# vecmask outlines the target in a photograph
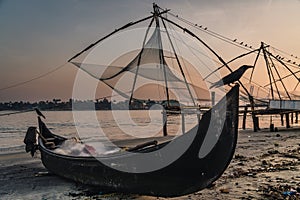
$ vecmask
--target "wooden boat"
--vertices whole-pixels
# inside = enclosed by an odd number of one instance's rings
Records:
[[[93,155],[85,156],[65,155],[53,150],[58,147],[68,139],[54,134],[46,127],[44,122],[38,116],[39,127],[38,148],[41,153],[41,160],[47,169],[57,175],[85,184],[97,186],[101,191],[113,191],[138,194],[170,197],[183,195],[198,191],[208,186],[220,177],[229,164],[233,156],[237,140],[238,116],[239,86],[236,85],[211,109],[206,112],[199,121],[197,125],[185,133],[167,142],[148,142],[129,149],[105,155]],[[197,40],[215,55],[222,63],[227,64],[210,47],[194,34],[185,28],[162,16],[170,10],[162,10],[154,3],[154,11],[151,16],[128,24],[114,31],[110,34],[99,40],[74,56],[68,61],[70,62],[102,41],[117,32],[143,21],[151,19],[143,41],[143,47],[133,59],[122,68],[112,66],[99,77],[83,65],[81,69],[100,81],[128,100],[129,104],[140,99],[134,93],[138,77],[140,81],[146,78],[162,83],[165,96],[160,97],[164,100],[170,101],[171,96],[170,89],[170,84],[177,82],[179,88],[185,88],[187,96],[191,97],[193,105],[196,106],[194,99],[201,99],[193,96],[197,87],[191,83],[185,75],[181,61],[176,52],[165,23],[168,22],[182,30]],[[163,24],[170,43],[174,51],[171,56],[181,77],[174,75],[169,67],[170,63],[166,62],[165,56],[160,35],[159,17]],[[119,88],[117,82],[122,79],[127,72],[135,77],[132,78],[131,95],[127,94]],[[30,128],[24,141],[27,145],[26,150],[35,153],[35,133]],[[155,24],[152,36],[147,36],[152,24]],[[77,62],[71,62],[76,66],[81,67]],[[154,63],[158,63],[149,67],[149,63]],[[143,60],[147,55],[152,57]],[[144,63],[147,67],[143,68]],[[141,170],[142,166],[146,168]]]
[[[50,171],[60,176],[85,184],[97,186],[102,191],[114,191],[128,193],[169,197],[174,196],[179,196],[195,192],[207,187],[221,176],[229,164],[233,156],[237,140],[238,116],[239,86],[237,85],[228,92],[219,103],[203,115],[198,125],[189,132],[174,139],[171,148],[178,148],[178,144],[184,143],[187,140],[193,138],[191,144],[179,158],[169,165],[157,170],[143,173],[130,173],[117,170],[102,163],[99,160],[105,159],[106,163],[126,163],[127,159],[136,160],[134,158],[150,152],[158,151],[168,145],[171,141],[166,142],[152,146],[138,148],[130,152],[119,152],[103,156],[102,158],[92,156],[88,157],[75,156],[58,154],[53,151],[53,145],[50,149],[48,145],[53,142],[55,146],[58,146],[67,139],[51,133],[42,120],[38,117],[40,133],[38,141],[38,146],[41,153],[41,159],[45,167]],[[216,143],[206,155],[200,158],[199,155],[202,147],[207,145],[206,137],[210,134],[216,133],[208,130],[218,130],[218,124],[211,123],[211,127],[209,127],[211,120],[218,121],[223,116],[212,114],[226,112],[226,116],[222,130]],[[160,162],[165,158],[157,155],[156,159],[151,162]],[[196,135],[192,132],[195,131]]]
[[[171,100],[167,101],[162,101],[161,105],[163,106],[165,110],[170,111],[179,111],[181,110],[180,103],[176,100]]]

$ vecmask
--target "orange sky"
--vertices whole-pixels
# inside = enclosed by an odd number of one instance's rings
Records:
[[[31,0],[26,1],[10,0],[1,0],[0,5],[0,23],[1,27],[0,40],[0,78],[1,82],[0,88],[2,88],[31,79],[52,70],[65,62],[76,53],[102,36],[129,22],[149,15],[152,10],[152,1],[140,1],[136,0],[122,1],[72,1],[72,3],[65,1],[56,1],[42,2]],[[163,0],[156,2],[163,8],[167,7],[184,18],[207,27],[211,30],[233,39],[237,39],[256,47],[263,41],[289,53],[300,56],[300,28],[299,24],[300,14],[300,1],[296,0],[265,0],[243,1],[233,0],[229,1],[215,0],[196,1],[198,0],[180,1]],[[72,95],[73,83],[77,68],[68,63],[66,66],[45,77],[20,86],[0,91],[0,101],[27,101],[50,100],[54,98],[69,99]],[[211,45],[226,61],[244,52],[240,49],[232,47],[206,35],[199,33],[201,37]],[[257,75],[259,79],[265,79],[264,75]]]

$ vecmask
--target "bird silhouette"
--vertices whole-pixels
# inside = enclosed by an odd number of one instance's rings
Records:
[[[210,89],[214,87],[221,87],[219,86],[230,84],[234,82],[239,80],[245,72],[247,69],[252,68],[255,66],[245,65],[244,65],[240,67],[239,68],[228,75],[224,77],[220,80],[214,83],[210,86]]]
[[[35,110],[38,116],[40,116],[44,118],[45,120],[46,118],[41,112],[38,108],[35,108]]]

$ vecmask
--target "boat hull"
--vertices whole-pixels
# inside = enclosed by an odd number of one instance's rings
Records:
[[[176,138],[174,147],[183,141],[192,136],[193,141],[183,154],[173,162],[163,168],[147,172],[127,172],[113,168],[93,157],[82,157],[70,156],[58,154],[46,148],[41,138],[39,138],[39,148],[41,152],[41,158],[44,165],[48,170],[60,176],[85,184],[96,186],[102,191],[130,193],[157,196],[171,197],[184,195],[198,191],[207,187],[221,176],[229,164],[233,156],[237,141],[238,115],[238,105],[239,87],[235,86],[221,101],[225,102],[217,104],[214,108],[203,115],[196,129],[196,134],[194,135],[187,133]],[[210,128],[216,129],[221,127],[209,127],[212,113],[225,112],[226,117],[220,134],[217,141],[213,146],[209,152],[201,156],[199,152],[205,143],[207,138],[207,133],[211,134]],[[129,157],[133,160],[135,155],[124,152],[102,158],[108,163],[121,163],[124,158]],[[160,148],[164,148],[164,145],[147,148],[146,152],[152,152],[156,151]],[[162,158],[158,158],[152,162],[158,162]],[[139,157],[144,152],[139,152]]]

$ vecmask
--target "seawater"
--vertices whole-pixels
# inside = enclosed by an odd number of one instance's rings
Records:
[[[77,137],[83,140],[88,141],[100,140],[105,137],[111,140],[117,140],[148,137],[162,136],[162,115],[161,110],[154,110],[150,111],[144,110],[137,110],[127,111],[122,110],[113,112],[109,111],[94,111],[97,118],[97,123],[89,123],[89,117],[90,111],[73,111],[80,115],[83,120],[79,120],[75,125],[74,119],[72,111],[43,111],[43,113],[47,118],[43,120],[47,126],[53,133],[64,136],[68,138]],[[25,147],[23,141],[28,127],[32,126],[37,127],[37,116],[35,112],[26,112],[28,113],[23,113],[4,116],[0,116],[0,154],[24,151]],[[168,118],[168,134],[173,135],[181,134],[181,115],[170,115]],[[192,115],[185,115],[185,127],[187,131],[197,124],[197,117]],[[0,114],[10,112],[8,111],[2,111]],[[75,127],[79,127],[79,132]]]
[[[46,117],[44,121],[52,132],[69,138],[74,137],[78,137],[83,140],[90,141],[100,140],[107,137],[110,140],[117,140],[148,137],[162,136],[162,117],[161,110],[154,110],[150,111],[142,110],[124,111],[119,111],[94,111],[98,123],[89,123],[89,117],[90,111],[77,111],[84,120],[78,121],[75,127],[73,113],[72,111],[42,111]],[[24,113],[5,116],[0,116],[0,154],[15,152],[20,152],[24,151],[25,146],[23,142],[24,137],[29,126],[37,126],[37,116],[35,112]],[[168,118],[168,135],[178,135],[182,134],[181,115],[170,115]],[[260,127],[264,128],[268,128],[271,122],[277,127],[281,126],[280,117],[278,116],[260,116]],[[185,115],[185,131],[189,130],[197,124],[197,115]],[[252,121],[251,116],[247,116],[247,128],[252,129]],[[242,121],[242,116],[239,117],[239,127],[241,127]],[[2,111],[0,114],[10,112],[8,111]],[[76,126],[79,127],[79,133]]]

